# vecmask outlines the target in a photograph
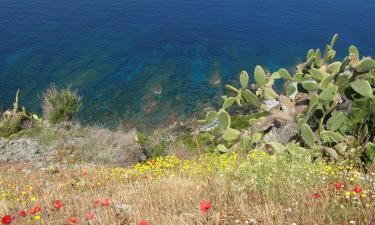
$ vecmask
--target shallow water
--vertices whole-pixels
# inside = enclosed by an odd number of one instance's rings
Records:
[[[273,71],[281,67],[291,68],[303,60],[309,48],[323,48],[334,33],[340,33],[340,38],[337,44],[338,57],[343,58],[350,44],[357,45],[362,55],[375,55],[374,43],[375,39],[375,2],[371,0],[354,1],[350,0],[288,0],[186,0],[182,1],[162,0],[67,0],[63,1],[51,0],[0,0],[0,103],[4,108],[9,107],[13,100],[16,89],[21,88],[21,102],[34,112],[40,112],[40,94],[51,83],[56,83],[58,87],[70,84],[84,97],[84,106],[79,116],[81,121],[103,123],[110,126],[124,120],[125,124],[141,127],[156,125],[167,121],[182,120],[189,116],[193,116],[207,106],[214,106],[221,94],[225,92],[222,88],[225,83],[236,81],[240,71],[245,69],[251,72],[256,64],[262,65]]]

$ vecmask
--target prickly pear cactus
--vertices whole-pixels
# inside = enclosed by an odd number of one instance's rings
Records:
[[[306,61],[298,65],[295,71],[291,71],[281,68],[272,73],[267,73],[259,64],[255,67],[253,75],[257,88],[255,92],[248,89],[250,77],[246,70],[240,73],[240,88],[228,84],[224,87],[235,96],[223,96],[223,106],[218,112],[214,111],[208,112],[205,119],[198,121],[205,128],[210,125],[212,129],[201,129],[201,131],[210,132],[215,136],[218,144],[216,149],[220,152],[227,152],[238,146],[253,146],[249,143],[260,145],[268,143],[264,140],[274,136],[273,132],[277,132],[284,129],[275,128],[277,124],[294,124],[298,128],[297,135],[293,136],[297,146],[288,144],[285,149],[296,155],[303,151],[297,145],[307,147],[314,151],[318,150],[324,155],[328,155],[336,161],[339,157],[348,157],[350,148],[356,147],[362,156],[373,159],[373,144],[364,145],[364,143],[375,140],[375,82],[375,61],[370,57],[360,58],[359,50],[352,44],[348,49],[348,55],[342,61],[335,59],[336,55],[335,45],[339,35],[335,34],[330,43],[325,46],[324,51],[311,49],[307,52]],[[231,123],[230,108],[235,105],[241,107],[253,107],[258,109],[260,113],[240,115],[248,118],[248,123],[245,130],[237,130]],[[273,87],[275,81],[280,79],[284,84],[283,92],[276,92]],[[259,137],[256,142],[252,141],[254,136]],[[361,125],[365,120],[367,124],[365,126]]]

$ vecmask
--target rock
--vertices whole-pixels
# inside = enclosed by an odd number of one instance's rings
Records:
[[[272,99],[274,98],[270,99],[264,99],[263,101],[264,105],[266,105],[269,110],[270,110],[275,107],[279,105],[280,102],[276,99]]]
[[[2,138],[0,138],[0,149],[3,149],[6,145],[7,143],[6,139]]]
[[[296,123],[288,123],[288,124],[276,126],[273,126],[270,132],[267,133],[264,137],[264,141],[267,142],[276,142],[282,144],[286,144],[290,142],[292,140],[298,135],[298,127]]]
[[[80,159],[97,164],[105,164],[109,163],[120,166],[129,166],[146,159],[146,157],[140,144],[136,142],[137,132],[133,130],[126,132],[113,132],[107,129],[97,128],[91,128],[83,130],[79,130],[80,133],[72,135],[63,128],[57,127],[52,129],[61,136],[55,136],[47,143],[39,143],[40,138],[26,137],[18,137],[12,140],[0,138],[0,163],[5,162],[25,162],[42,163],[41,167],[45,167],[52,163],[61,162],[75,162]],[[166,137],[171,140],[176,138],[173,135]],[[71,126],[73,130],[77,131],[78,129]]]
[[[128,204],[122,203],[118,203],[114,205],[116,206],[116,208],[123,212],[131,214],[131,212],[132,214],[134,210],[134,206]]]
[[[12,140],[7,143],[2,140],[1,142],[0,161],[10,161],[14,162],[23,161],[29,161],[36,157],[38,154],[40,150],[37,142],[31,139],[27,138],[18,138],[20,139]]]
[[[34,154],[38,154],[40,151],[41,150],[37,147],[34,149],[33,149],[32,153]]]

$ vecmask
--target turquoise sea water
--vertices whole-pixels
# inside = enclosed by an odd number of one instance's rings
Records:
[[[214,106],[221,94],[225,92],[222,87],[225,83],[236,81],[240,71],[245,69],[251,72],[256,64],[263,65],[272,71],[282,67],[291,68],[303,60],[309,48],[323,48],[334,33],[340,33],[340,38],[337,44],[338,57],[343,57],[349,44],[356,44],[363,55],[375,55],[375,2],[371,0],[354,1],[350,0],[190,0],[67,0],[63,1],[51,0],[0,0],[0,105],[4,108],[9,107],[13,100],[16,89],[21,88],[21,102],[34,112],[40,112],[40,94],[51,82],[61,87],[70,84],[83,96],[84,106],[79,116],[81,121],[103,123],[110,126],[120,121],[137,127],[152,126],[169,121],[182,120],[201,111],[207,106]]]

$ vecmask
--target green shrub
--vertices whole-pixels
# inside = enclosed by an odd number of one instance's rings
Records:
[[[72,90],[70,86],[66,88],[60,89],[56,89],[55,85],[51,85],[43,94],[43,101],[42,106],[44,119],[48,120],[50,123],[54,124],[66,121],[72,120],[74,115],[79,111],[82,105],[82,101],[80,96],[78,95],[76,91]]]
[[[18,90],[15,98],[15,102],[13,104],[13,108],[5,111],[5,112],[1,114],[0,121],[0,137],[8,137],[13,135],[16,134],[22,130],[29,128],[31,128],[40,121],[37,115],[28,113],[25,108],[26,107],[22,107],[22,110],[20,110],[19,103],[19,90]]]
[[[7,120],[3,119],[0,123],[0,137],[8,137],[19,132],[21,129],[22,131],[21,120],[23,118],[19,117],[17,117],[10,120]]]
[[[136,137],[137,143],[141,146],[143,154],[144,153],[147,159],[148,158],[155,158],[160,156],[164,156],[167,153],[169,141],[165,140],[156,140],[152,138],[146,133],[139,132]]]
[[[151,148],[146,149],[145,153],[147,158],[155,158],[160,156],[164,156],[165,155],[167,150],[166,143],[162,142],[156,145],[149,147]]]

